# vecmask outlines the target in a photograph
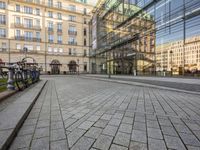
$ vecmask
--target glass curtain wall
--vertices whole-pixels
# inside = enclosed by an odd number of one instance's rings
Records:
[[[143,75],[180,75],[195,74],[200,71],[200,0],[129,0],[106,0],[104,4],[96,10],[95,14],[96,24],[96,45],[94,54],[96,61],[94,62],[96,67],[97,73],[128,74],[133,74],[135,73]]]

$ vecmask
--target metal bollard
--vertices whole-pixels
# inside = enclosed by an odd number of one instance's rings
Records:
[[[13,77],[14,75],[14,68],[10,67],[9,70],[8,75],[7,88],[9,90],[15,90],[14,81]]]

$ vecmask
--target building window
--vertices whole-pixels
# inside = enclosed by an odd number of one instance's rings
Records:
[[[31,14],[33,14],[33,9],[30,7],[24,6],[24,13]]]
[[[40,17],[40,9],[36,8],[36,15],[39,15]]]
[[[62,8],[62,2],[57,2],[57,4],[58,8]]]
[[[71,50],[72,51],[70,47],[69,50],[69,54],[70,56],[72,54]]]
[[[17,4],[16,7],[16,12],[20,12],[20,5]]]
[[[24,19],[24,26],[27,28],[32,28],[33,26],[33,20],[31,19]]]
[[[73,37],[69,37],[68,44],[73,45],[77,45],[76,39]]]
[[[74,5],[69,5],[68,10],[72,11],[76,11],[76,6]]]
[[[88,19],[84,18],[84,24],[87,24],[87,20]]]
[[[88,14],[87,13],[87,9],[85,7],[83,11],[84,15]]]
[[[20,17],[16,17],[15,19],[15,23],[18,25],[22,24],[21,23],[21,21]]]
[[[50,46],[48,46],[48,52],[52,52],[52,47]]]
[[[77,52],[76,54],[76,49],[74,47],[73,51],[73,55],[76,56]]]
[[[75,26],[69,26],[68,34],[71,35],[77,35],[77,31]]]
[[[7,49],[7,44],[4,42],[2,42],[2,51],[6,51]]]
[[[84,50],[84,56],[87,56],[87,50]]]
[[[21,50],[21,45],[20,44],[16,44],[16,48],[17,50]]]
[[[76,16],[70,15],[68,17],[69,22],[70,21],[76,21]]]
[[[0,2],[0,9],[6,9],[6,3],[1,1]]]
[[[58,23],[57,26],[57,30],[58,32],[62,32],[62,23]]]
[[[4,29],[0,28],[0,37],[6,37],[6,29]]]
[[[26,31],[25,30],[24,35],[25,40],[33,40],[33,32]]]
[[[5,25],[6,23],[6,16],[1,14],[0,15],[0,24],[1,24]]]
[[[48,12],[48,17],[53,18],[53,12],[49,11]]]
[[[37,45],[36,48],[37,51],[40,51],[40,45]]]
[[[51,7],[53,6],[53,0],[48,0],[48,6]]]
[[[27,50],[29,51],[33,51],[33,45],[31,45],[25,44],[24,47],[25,48],[29,49]]]
[[[19,40],[21,36],[21,31],[20,30],[16,30],[15,37],[15,38]]]
[[[59,52],[62,53],[63,51],[63,49],[61,48],[59,48]]]
[[[84,28],[84,36],[87,36],[87,30],[88,29]]]
[[[51,33],[50,35],[49,33],[48,38],[49,43],[53,43],[54,39],[54,37]]]
[[[86,73],[87,69],[87,62],[84,62],[84,70]]]
[[[40,28],[40,20],[38,19],[36,19],[35,24],[37,28]]]
[[[48,31],[53,31],[53,22],[48,22]]]
[[[58,49],[56,48],[54,48],[54,52],[58,52]]]
[[[85,38],[84,41],[84,46],[87,46],[87,42]]]
[[[36,40],[39,41],[41,40],[41,37],[40,32],[36,32]]]
[[[62,14],[61,13],[57,13],[57,17],[58,19],[62,19]]]
[[[59,35],[58,34],[57,39],[58,44],[62,44],[62,37],[63,36]]]

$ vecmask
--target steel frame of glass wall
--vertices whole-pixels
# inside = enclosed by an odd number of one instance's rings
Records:
[[[95,73],[127,74],[132,74],[136,72],[143,75],[146,74],[151,75],[156,73],[159,74],[165,72],[170,74],[175,73],[184,75],[188,68],[191,66],[187,55],[188,55],[187,45],[192,37],[200,36],[200,10],[200,1],[198,0],[153,0],[104,0],[106,1],[94,11],[93,24],[95,21],[95,28],[92,23],[92,30],[95,34],[92,38],[93,53],[92,62],[94,66],[92,71]],[[200,71],[200,48],[196,47],[195,54],[197,57],[193,66],[197,66],[196,69]]]

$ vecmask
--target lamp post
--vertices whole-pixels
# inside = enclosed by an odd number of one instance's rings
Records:
[[[78,67],[78,76],[79,74],[79,59],[77,59]]]
[[[173,51],[171,49],[170,53],[171,57],[171,76],[173,76],[173,70],[172,63],[172,59]]]

